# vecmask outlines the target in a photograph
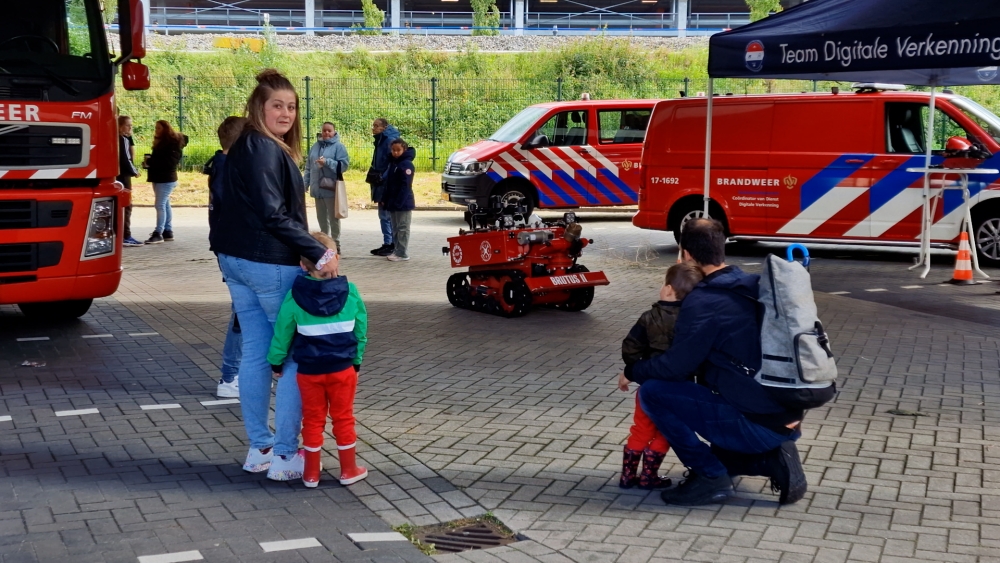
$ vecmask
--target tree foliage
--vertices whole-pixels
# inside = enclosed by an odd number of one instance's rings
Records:
[[[760,20],[767,17],[772,13],[781,12],[782,8],[780,4],[780,0],[745,0],[750,10],[750,18],[751,22]]]
[[[501,16],[495,0],[471,0],[471,4],[474,11],[473,16],[473,27],[474,25],[473,35],[499,35],[499,29]]]
[[[362,0],[362,6],[364,21],[364,26],[357,33],[363,35],[380,35],[385,21],[385,12],[377,7],[373,0]]]

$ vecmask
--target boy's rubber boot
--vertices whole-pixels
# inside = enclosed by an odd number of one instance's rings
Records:
[[[368,474],[367,469],[356,464],[356,445],[353,444],[343,449],[338,445],[338,452],[341,469],[341,473],[339,481],[342,485],[349,485],[366,478]]]
[[[623,461],[622,472],[619,484],[619,487],[624,489],[633,488],[638,482],[637,472],[640,460],[642,459],[643,452],[639,450],[632,450],[625,446],[623,453]]]
[[[308,488],[314,488],[318,486],[322,469],[321,452],[319,448],[314,451],[308,448],[305,448],[304,456],[305,458],[303,475],[302,479],[304,485]]]
[[[650,490],[667,488],[671,486],[672,482],[669,478],[664,479],[659,476],[658,471],[664,459],[666,454],[653,451],[647,448],[642,453],[643,467],[638,479],[638,485],[640,489]]]

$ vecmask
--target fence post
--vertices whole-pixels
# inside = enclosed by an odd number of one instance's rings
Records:
[[[437,87],[438,79],[435,77],[431,77],[431,104],[432,154],[431,158],[432,164],[432,171],[438,171],[436,166],[437,160],[436,152],[437,144],[437,118],[436,114],[437,96]]]
[[[305,143],[307,152],[313,141],[311,126],[312,115],[311,108],[311,79],[309,76],[305,76],[304,80],[305,84],[305,111],[306,133]]]
[[[557,81],[557,101],[562,101],[562,96],[563,78],[558,76]]]
[[[183,82],[184,78],[181,74],[176,77],[177,85],[177,110],[178,114],[177,121],[177,127],[178,131],[183,131],[184,125],[183,98],[184,100],[183,91]]]
[[[811,91],[816,92],[817,92],[818,82],[817,80],[813,80],[812,82],[813,90]]]
[[[690,97],[690,80],[687,76],[684,79],[684,94],[686,97]]]

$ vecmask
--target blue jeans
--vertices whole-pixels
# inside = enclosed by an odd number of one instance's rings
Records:
[[[383,244],[388,245],[392,245],[393,241],[391,221],[391,213],[386,209],[382,203],[379,203],[377,208],[381,231],[383,235]]]
[[[223,350],[222,359],[221,375],[224,382],[230,383],[235,379],[238,374],[241,363],[242,353],[242,330],[234,310],[229,321]]]
[[[177,181],[166,183],[153,183],[154,197],[154,206],[156,210],[156,225],[155,232],[162,234],[164,231],[172,231],[172,211],[169,198],[172,192],[177,185]]]
[[[272,375],[266,357],[273,336],[274,326],[280,306],[296,278],[304,272],[298,267],[255,262],[219,253],[218,259],[232,297],[233,309],[239,320],[243,342],[243,355],[239,371],[240,399],[244,424],[252,448],[263,449],[273,446],[276,455],[294,455],[298,450],[298,440],[301,424],[301,399],[296,380],[297,364],[290,359],[285,362],[282,376],[277,383],[275,406],[275,432],[272,433],[268,424]]]
[[[702,475],[712,478],[727,474],[727,469],[711,451],[710,447],[698,439],[698,435],[712,443],[728,450],[750,454],[763,453],[774,449],[793,437],[782,435],[747,420],[742,413],[720,396],[703,386],[685,381],[680,382],[657,380],[651,380],[642,384],[639,390],[640,403],[644,411],[667,440],[682,463]]]

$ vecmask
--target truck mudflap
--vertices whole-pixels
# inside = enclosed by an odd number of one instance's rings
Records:
[[[609,285],[610,283],[603,271],[597,271],[593,272],[588,272],[568,273],[564,275],[528,277],[523,280],[528,287],[532,294],[538,294],[556,290],[567,290],[571,289]]]

